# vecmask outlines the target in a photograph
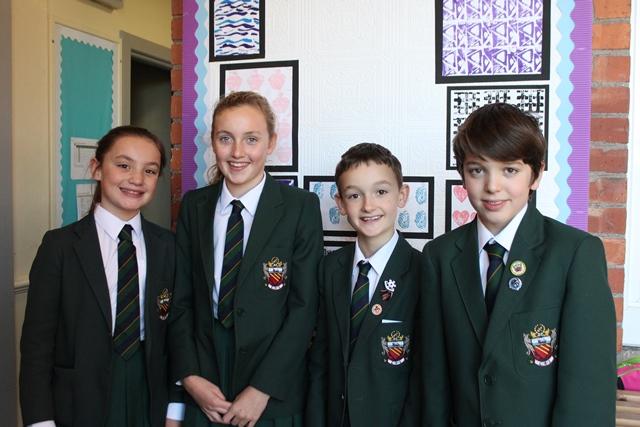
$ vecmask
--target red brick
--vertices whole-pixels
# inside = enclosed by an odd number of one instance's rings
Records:
[[[628,154],[627,149],[608,149],[592,148],[590,154],[590,171],[595,172],[624,173],[627,171]]]
[[[171,90],[174,91],[181,91],[182,89],[182,69],[180,68],[175,68],[171,70]]]
[[[172,95],[171,100],[171,118],[177,119],[181,119],[182,115],[181,116],[182,110],[181,112],[182,106],[182,97],[179,95]]]
[[[593,26],[592,39],[592,50],[613,49],[629,49],[630,45],[630,24],[625,22],[612,22],[614,23],[594,24]]]
[[[589,230],[595,233],[612,234],[624,234],[626,229],[626,209],[622,208],[604,208],[602,209],[589,209]]]
[[[173,43],[171,49],[171,63],[174,65],[181,65],[182,63],[182,44],[180,43]]]
[[[592,113],[628,113],[629,109],[629,87],[602,87],[600,88],[592,88]]]
[[[629,82],[630,64],[630,56],[606,56],[598,56],[594,57],[593,63],[592,80],[595,82]]]
[[[172,0],[172,6],[171,8],[173,17],[174,16],[182,16],[183,14],[183,0]]]
[[[173,195],[177,195],[181,194],[181,184],[182,186],[181,177],[181,173],[178,173],[172,172],[171,177],[171,194]]]
[[[593,4],[594,8],[594,18],[598,19],[619,18],[630,17],[631,11],[631,0],[594,0]]]
[[[175,146],[176,145],[181,145],[182,141],[182,129],[181,122],[174,121],[171,125],[171,144]]]
[[[178,201],[173,201],[171,205],[171,209],[172,227],[171,225],[172,231],[174,231],[175,233],[176,228],[176,224],[179,213],[180,207],[180,199],[176,200]]]
[[[177,146],[179,147],[173,147],[171,150],[171,171],[175,173],[181,173],[182,161],[182,154],[181,146]]]
[[[627,197],[627,179],[600,177],[591,182],[590,183],[590,193],[589,198],[591,202],[612,203],[626,203]]]
[[[616,316],[617,322],[622,322],[623,318],[623,308],[624,306],[622,297],[614,297],[614,301]]]
[[[622,337],[623,331],[621,327],[617,327],[617,352],[623,351],[622,350]]]
[[[625,240],[621,238],[604,238],[603,240],[607,261],[612,264],[622,265],[625,261]]]
[[[177,41],[181,41],[183,37],[182,36],[183,20],[182,16],[177,16],[172,18],[171,25],[171,34],[172,40]]]
[[[627,143],[629,138],[629,125],[628,118],[591,118],[591,141],[622,143]]]
[[[624,278],[625,272],[624,268],[608,268],[608,279],[611,290],[613,294],[622,294],[624,291]]]

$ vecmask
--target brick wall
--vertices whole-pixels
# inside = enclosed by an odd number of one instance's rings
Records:
[[[627,167],[629,130],[630,24],[631,0],[593,0],[594,14],[592,48],[593,52],[590,180],[589,231],[601,237],[604,241],[609,270],[609,279],[614,297],[618,322],[618,345],[620,350],[622,334],[621,326],[623,306],[626,216],[627,184]]]
[[[622,332],[621,327],[623,304],[627,186],[628,130],[630,58],[629,54],[630,38],[630,0],[593,0],[594,14],[592,47],[593,53],[590,182],[589,230],[604,240],[609,270],[609,280],[615,300],[618,319],[618,344],[620,348]],[[171,172],[172,194],[172,223],[175,229],[181,193],[181,157],[182,49],[182,0],[172,0],[172,57],[173,69],[171,74],[172,92],[171,111],[172,117],[171,140],[172,145]]]

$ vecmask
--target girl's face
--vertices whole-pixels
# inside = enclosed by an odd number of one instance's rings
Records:
[[[276,145],[276,134],[269,135],[267,124],[263,112],[257,108],[249,105],[243,105],[224,110],[217,114],[213,125],[212,144],[216,159],[217,166],[220,172],[224,176],[227,187],[234,197],[241,197],[261,181],[267,156],[272,153]]]
[[[99,163],[94,157],[91,162],[92,178],[98,181],[101,189],[101,198],[100,205],[119,218],[126,221],[135,216],[152,198],[155,192],[160,170],[160,152],[153,142],[145,138],[137,136],[125,136],[118,139],[104,155],[103,161]]]

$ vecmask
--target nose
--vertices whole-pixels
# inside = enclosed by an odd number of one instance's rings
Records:
[[[235,158],[240,158],[244,156],[244,148],[242,142],[238,141],[235,141],[232,146],[232,156]]]
[[[494,193],[499,191],[501,188],[501,178],[499,174],[493,173],[487,173],[486,177],[485,186],[485,190],[490,193]]]
[[[374,207],[372,201],[373,203],[373,197],[367,195],[363,195],[362,198],[363,198],[362,209],[362,210],[366,212],[370,212]]]
[[[144,179],[144,170],[141,168],[134,168],[131,173],[130,176],[129,181],[133,184],[137,185],[141,185],[143,183]]]

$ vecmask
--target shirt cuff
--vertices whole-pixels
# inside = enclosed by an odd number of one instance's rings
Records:
[[[185,409],[185,403],[172,402],[168,405],[166,418],[177,421],[183,421],[184,417]],[[47,426],[45,427],[51,427]],[[56,426],[51,426],[52,427]]]

